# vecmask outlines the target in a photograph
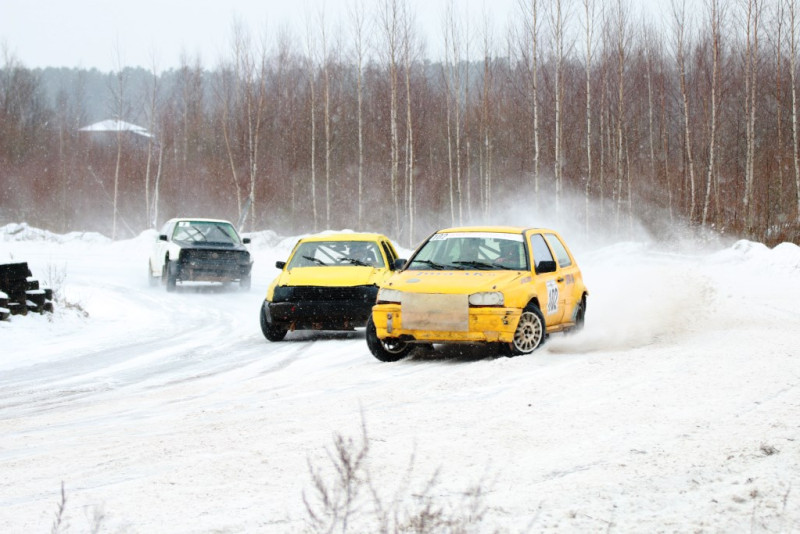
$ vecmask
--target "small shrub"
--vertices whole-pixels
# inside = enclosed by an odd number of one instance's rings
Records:
[[[309,460],[308,465],[312,483],[310,495],[303,491],[303,500],[308,514],[310,531],[321,533],[367,531],[386,534],[405,533],[425,534],[436,532],[462,534],[486,530],[479,528],[485,517],[487,510],[483,502],[485,492],[482,482],[450,497],[440,487],[440,469],[420,484],[415,483],[414,460],[412,456],[405,474],[388,498],[386,489],[393,489],[389,483],[374,480],[370,467],[370,442],[363,419],[361,439],[347,438],[337,433],[334,437],[333,447],[326,450],[330,465],[328,469],[320,469]]]

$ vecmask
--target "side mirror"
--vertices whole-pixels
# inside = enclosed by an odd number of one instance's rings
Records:
[[[536,269],[537,274],[551,273],[556,271],[557,267],[556,262],[552,260],[548,261],[542,261],[537,264]]]
[[[277,268],[282,270],[285,268],[286,264],[286,262],[284,261],[276,261],[275,266]]]
[[[242,240],[243,244],[249,244],[251,243],[251,239],[248,237],[243,237]]]
[[[158,236],[158,240],[161,241],[168,241],[167,235],[166,234],[162,234]]]
[[[408,260],[400,258],[398,258],[394,261],[393,268],[395,270],[400,270],[404,267]]]

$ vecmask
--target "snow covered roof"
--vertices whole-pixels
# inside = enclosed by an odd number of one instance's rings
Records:
[[[110,119],[102,121],[80,128],[79,131],[102,132],[107,132],[128,131],[146,137],[152,137],[152,134],[148,132],[146,128],[125,121]]]

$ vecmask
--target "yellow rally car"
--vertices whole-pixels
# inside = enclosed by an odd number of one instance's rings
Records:
[[[581,328],[585,319],[587,291],[576,261],[558,233],[550,229],[509,227],[462,227],[440,230],[429,237],[412,255],[403,268],[382,285],[366,329],[367,344],[375,357],[383,361],[396,361],[408,354],[416,344],[449,343],[499,343],[511,356],[531,353],[543,343],[548,333]]]
[[[394,272],[398,254],[390,240],[381,234],[348,232],[320,234],[300,239],[292,251],[287,262],[279,261],[275,265],[282,271],[270,286],[260,312],[260,322],[263,334],[270,341],[281,341],[289,330],[304,329],[327,330],[351,330],[365,325],[376,299],[378,287]]]

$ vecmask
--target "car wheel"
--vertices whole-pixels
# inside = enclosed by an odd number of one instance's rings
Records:
[[[261,308],[260,315],[260,323],[262,331],[266,339],[273,342],[277,342],[283,340],[287,334],[287,330],[276,326],[271,320],[267,307],[268,306],[267,301],[264,301]]]
[[[586,295],[584,294],[576,308],[575,315],[575,325],[569,329],[570,332],[574,333],[578,332],[583,329],[585,321],[586,307]]]
[[[177,262],[173,261],[169,261],[165,266],[166,274],[166,289],[169,293],[175,291],[177,282],[178,272]]]
[[[515,356],[531,353],[543,344],[546,336],[545,329],[545,321],[543,316],[538,307],[531,305],[522,312],[510,347],[510,355]]]
[[[397,340],[391,340],[383,341],[378,338],[375,326],[371,314],[367,321],[366,330],[366,338],[368,347],[371,353],[379,360],[385,362],[395,362],[407,356],[413,349],[413,345]]]
[[[248,274],[240,278],[240,289],[245,290],[250,290],[251,286],[251,276],[252,275]]]

